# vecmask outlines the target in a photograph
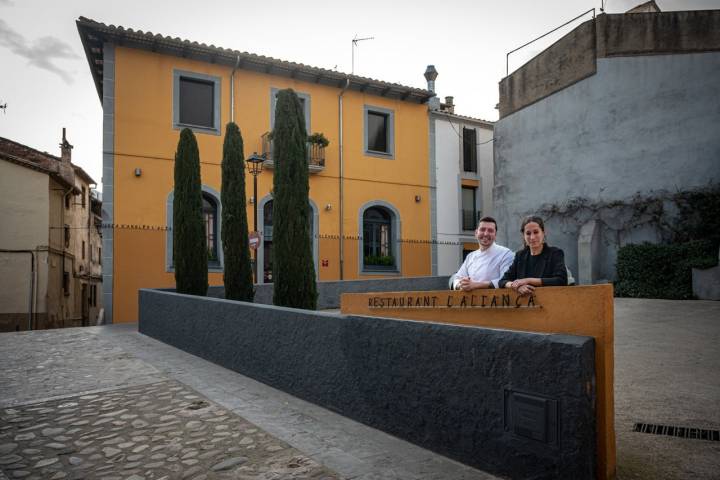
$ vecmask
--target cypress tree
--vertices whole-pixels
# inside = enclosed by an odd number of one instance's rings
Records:
[[[224,257],[224,276],[225,298],[235,300],[252,302],[254,295],[248,237],[248,226],[245,196],[245,166],[243,150],[243,141],[240,130],[236,124],[232,122],[227,124],[223,148],[221,201],[222,205],[222,238]]]
[[[175,158],[173,216],[173,248],[176,289],[178,293],[206,296],[208,287],[208,252],[202,210],[202,195],[199,152],[195,136],[190,129],[186,128],[181,131]]]
[[[309,177],[306,147],[307,136],[302,105],[293,89],[287,89],[279,92],[277,97],[273,135],[273,154],[275,165],[273,184],[274,193],[273,204],[273,269],[274,291],[273,303],[276,305],[315,310],[317,301],[317,293],[310,235],[309,200]]]

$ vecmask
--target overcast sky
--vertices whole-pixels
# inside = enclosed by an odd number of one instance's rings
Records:
[[[346,72],[351,71],[351,41],[354,36],[375,38],[358,44],[355,74],[425,89],[424,69],[434,63],[439,73],[435,88],[440,96],[455,96],[456,112],[489,120],[497,120],[498,83],[505,74],[506,53],[593,7],[599,10],[601,0],[520,0],[506,1],[468,0],[365,0],[354,4],[340,1],[237,0],[169,1],[128,0],[0,0],[0,105],[7,104],[4,114],[0,112],[0,136],[58,155],[62,127],[67,127],[69,141],[75,146],[72,159],[101,184],[102,111],[74,21],[81,15],[105,23],[147,31]],[[579,23],[582,19],[509,57],[511,72]],[[663,11],[720,8],[720,0],[655,0]],[[606,13],[622,13],[643,0],[606,0]]]

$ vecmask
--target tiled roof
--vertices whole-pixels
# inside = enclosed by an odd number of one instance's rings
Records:
[[[491,128],[495,127],[494,126],[494,122],[486,120],[468,116],[462,115],[441,110],[431,110],[431,113],[441,116],[452,117],[461,120],[465,120],[483,124]]]
[[[83,169],[79,166],[77,165],[73,165],[73,168],[76,174],[80,176],[86,183],[91,184],[97,184],[97,182]]]
[[[424,103],[434,95],[430,91],[364,77],[277,59],[265,56],[200,43],[124,27],[104,24],[81,16],[76,23],[101,102],[103,89],[103,44],[107,42],[121,46],[142,49],[154,52],[234,67],[237,63],[239,69],[243,69],[341,88],[349,81],[348,89],[385,97],[418,103]]]
[[[73,188],[66,178],[62,177],[59,172],[59,164],[62,160],[58,157],[35,149],[0,136],[0,158],[18,165],[51,175],[55,180],[68,187]]]
[[[59,162],[60,158],[45,152],[40,151],[19,143],[3,137],[0,137],[0,151],[1,153],[23,159],[27,162],[33,163],[47,169],[52,167],[53,162]]]

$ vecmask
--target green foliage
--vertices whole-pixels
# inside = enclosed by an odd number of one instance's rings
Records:
[[[274,200],[273,207],[273,258],[274,296],[273,301],[274,305],[316,310],[317,293],[310,235],[309,202],[309,179],[306,141],[307,135],[302,106],[295,92],[291,88],[279,92],[277,97],[273,135],[273,156],[275,164],[275,171],[273,181]]]
[[[692,299],[692,268],[709,268],[717,264],[717,246],[710,240],[698,240],[678,244],[660,245],[646,243],[626,245],[618,250],[617,265],[618,279],[615,283],[615,295],[621,297],[680,299]]]
[[[202,191],[200,173],[200,161],[197,143],[193,132],[186,128],[181,131],[175,158],[173,216],[173,250],[176,286],[177,293],[206,296],[208,287],[208,249],[202,212]]]
[[[317,145],[324,148],[328,146],[330,142],[324,135],[324,134],[320,132],[316,132],[309,136],[307,140],[309,143]]]
[[[224,274],[225,298],[235,300],[253,302],[254,293],[248,236],[248,224],[246,207],[245,166],[243,148],[243,140],[238,126],[233,122],[227,124],[223,148],[221,200],[222,206],[221,232],[224,256]]]
[[[394,266],[395,264],[394,257],[389,255],[369,255],[364,257],[364,265],[387,266]]]
[[[673,238],[674,242],[684,242],[696,239],[707,239],[720,246],[720,185],[715,185],[706,188],[692,191],[679,192],[674,195],[674,201],[677,207],[679,220],[676,226],[674,226]]]

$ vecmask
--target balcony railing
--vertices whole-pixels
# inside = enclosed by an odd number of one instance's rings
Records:
[[[309,171],[315,173],[324,170],[325,166],[325,147],[314,143],[307,142],[307,151]],[[273,141],[269,138],[270,132],[266,132],[261,137],[262,151],[262,155],[265,159],[264,166],[271,168],[274,168],[273,148]]]

